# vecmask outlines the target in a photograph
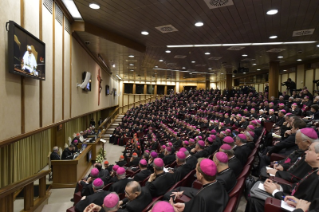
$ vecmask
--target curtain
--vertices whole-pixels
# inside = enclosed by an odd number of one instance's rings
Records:
[[[46,130],[11,144],[4,147],[0,148],[0,168],[1,172],[0,179],[0,188],[10,184],[29,177],[37,173],[47,165],[48,161],[48,155],[51,151],[51,134],[50,130]]]

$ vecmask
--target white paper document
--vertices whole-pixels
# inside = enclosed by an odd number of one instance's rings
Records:
[[[282,200],[281,203],[281,208],[285,209],[286,210],[291,211],[295,210],[295,207],[292,207],[286,203],[286,202]]]
[[[263,183],[259,183],[258,188],[264,191],[265,191],[264,184]]]
[[[267,170],[272,169],[274,169],[266,166],[266,168]],[[270,174],[268,175],[273,176],[274,176],[276,175]]]

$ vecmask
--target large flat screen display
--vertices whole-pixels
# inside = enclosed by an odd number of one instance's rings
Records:
[[[8,36],[8,52],[9,72],[12,73],[41,80],[45,80],[45,43],[40,40],[23,28],[14,22],[9,20],[7,27],[9,27]]]

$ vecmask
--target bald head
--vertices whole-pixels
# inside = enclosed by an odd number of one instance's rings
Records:
[[[131,201],[137,198],[141,193],[141,188],[140,184],[136,181],[131,181],[127,183],[125,190],[125,196]]]

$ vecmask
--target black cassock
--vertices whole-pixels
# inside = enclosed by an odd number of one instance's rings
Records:
[[[241,146],[237,146],[234,150],[235,153],[234,153],[237,159],[241,162],[244,167],[246,163],[250,154],[251,154],[252,150],[250,146],[250,144],[246,143],[248,144],[245,144]]]
[[[221,183],[224,187],[229,194],[235,186],[237,182],[236,177],[232,170],[229,168],[226,169],[218,173],[216,177],[217,181]]]
[[[170,173],[167,173],[163,172],[163,173],[157,176],[155,180],[151,182],[147,182],[145,186],[149,191],[151,193],[152,197],[157,197],[165,194],[174,184],[174,175]]]
[[[317,174],[318,169],[317,168],[310,171],[312,172],[306,173],[306,176],[297,183],[293,184],[293,186],[291,187],[287,185],[281,185],[282,189],[283,187],[283,192],[278,192],[275,194],[275,198],[283,200],[285,195],[290,195],[294,196],[299,199],[303,199],[307,201],[311,201],[316,198],[319,198],[319,177]],[[264,211],[264,207],[265,201],[260,199],[254,198],[250,198],[247,203],[246,208],[246,212],[262,212]]]
[[[228,195],[226,191],[222,185],[217,181],[214,182],[209,184],[204,185],[203,187],[189,202],[185,203],[185,207],[184,212],[192,212],[196,211],[201,212],[212,212],[210,211],[219,212],[223,212],[228,202]]]
[[[141,193],[135,200],[130,201],[129,202],[127,198],[123,199],[123,205],[122,209],[117,210],[120,212],[141,212],[145,208],[152,202],[152,198],[147,188],[143,187],[142,186]]]
[[[79,201],[75,206],[76,211],[80,211],[80,212],[84,211],[84,210],[89,204],[93,203],[97,205],[101,206],[103,205],[103,201],[105,197],[106,196],[110,193],[109,191],[105,191],[101,189],[99,190],[93,194],[88,196],[83,200]]]
[[[234,156],[228,160],[228,165],[231,170],[232,170],[236,177],[236,178],[239,177],[239,176],[241,173],[243,169],[243,166],[240,161],[235,157],[237,156]]]

